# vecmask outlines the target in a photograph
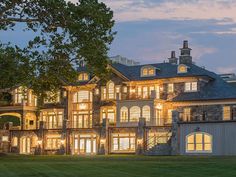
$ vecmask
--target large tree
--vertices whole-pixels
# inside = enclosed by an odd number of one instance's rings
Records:
[[[24,30],[34,31],[35,36],[29,41],[27,46],[21,48],[13,43],[4,44],[0,43],[0,89],[9,88],[20,85],[31,87],[38,96],[43,96],[46,91],[55,90],[68,83],[75,81],[76,75],[75,66],[82,60],[86,62],[92,73],[104,78],[107,72],[107,54],[111,43],[115,34],[112,30],[113,25],[114,27],[113,12],[105,4],[96,0],[79,0],[76,4],[62,0],[0,0],[0,30],[15,30],[15,26],[20,23],[24,24]]]

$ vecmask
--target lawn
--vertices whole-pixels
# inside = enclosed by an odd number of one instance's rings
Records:
[[[8,156],[4,156],[0,157],[0,177],[231,177],[236,176],[236,157],[184,157],[180,156],[172,157],[163,157],[157,156],[153,157],[137,156],[99,156],[89,157],[67,156],[23,156],[12,155]]]

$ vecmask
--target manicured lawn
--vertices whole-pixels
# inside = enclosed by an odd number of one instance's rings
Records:
[[[182,157],[178,156],[174,157],[163,157],[157,156],[153,157],[135,156],[101,156],[89,157],[67,156],[23,156],[11,155],[9,156],[0,157],[0,177],[231,177],[236,176],[236,157]]]

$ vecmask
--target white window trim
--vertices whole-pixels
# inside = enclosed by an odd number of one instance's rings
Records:
[[[198,92],[198,83],[199,82],[195,81],[193,82],[185,82],[184,85],[184,92]],[[197,89],[196,90],[192,90],[193,86],[192,88],[193,83],[196,83],[197,85],[196,84]],[[186,84],[190,84],[190,90],[186,90]]]
[[[143,66],[141,69],[141,75],[140,73],[141,77],[146,77],[155,76],[156,74],[156,68],[150,65],[151,66],[147,65],[149,66]],[[143,75],[143,70],[146,69],[153,69],[154,71],[154,73],[152,74],[147,73],[147,75]]]
[[[197,154],[195,153],[202,154],[209,154],[213,152],[213,136],[211,134],[204,132],[195,132],[188,134],[185,138],[185,152],[191,154],[191,153],[194,154],[194,153]],[[189,136],[194,135],[194,136],[195,137],[197,133],[202,133],[204,137],[205,134],[209,136],[210,136],[211,140],[211,150],[209,151],[204,150],[202,151],[197,150],[191,151],[189,151],[187,147],[189,143],[188,142],[187,140]],[[194,145],[196,144],[195,139],[194,140]],[[205,143],[204,141],[203,145]]]

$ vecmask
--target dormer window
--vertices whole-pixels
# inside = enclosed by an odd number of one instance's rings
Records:
[[[89,80],[89,76],[88,73],[80,73],[78,77],[78,81],[88,81]]]
[[[198,91],[198,87],[197,82],[186,82],[185,85],[185,92],[194,92]]]
[[[178,73],[187,73],[188,69],[188,67],[186,65],[182,64],[181,63],[178,67]]]
[[[156,72],[155,67],[151,66],[144,66],[143,68],[142,66],[141,73],[141,77],[154,76],[155,76]]]

